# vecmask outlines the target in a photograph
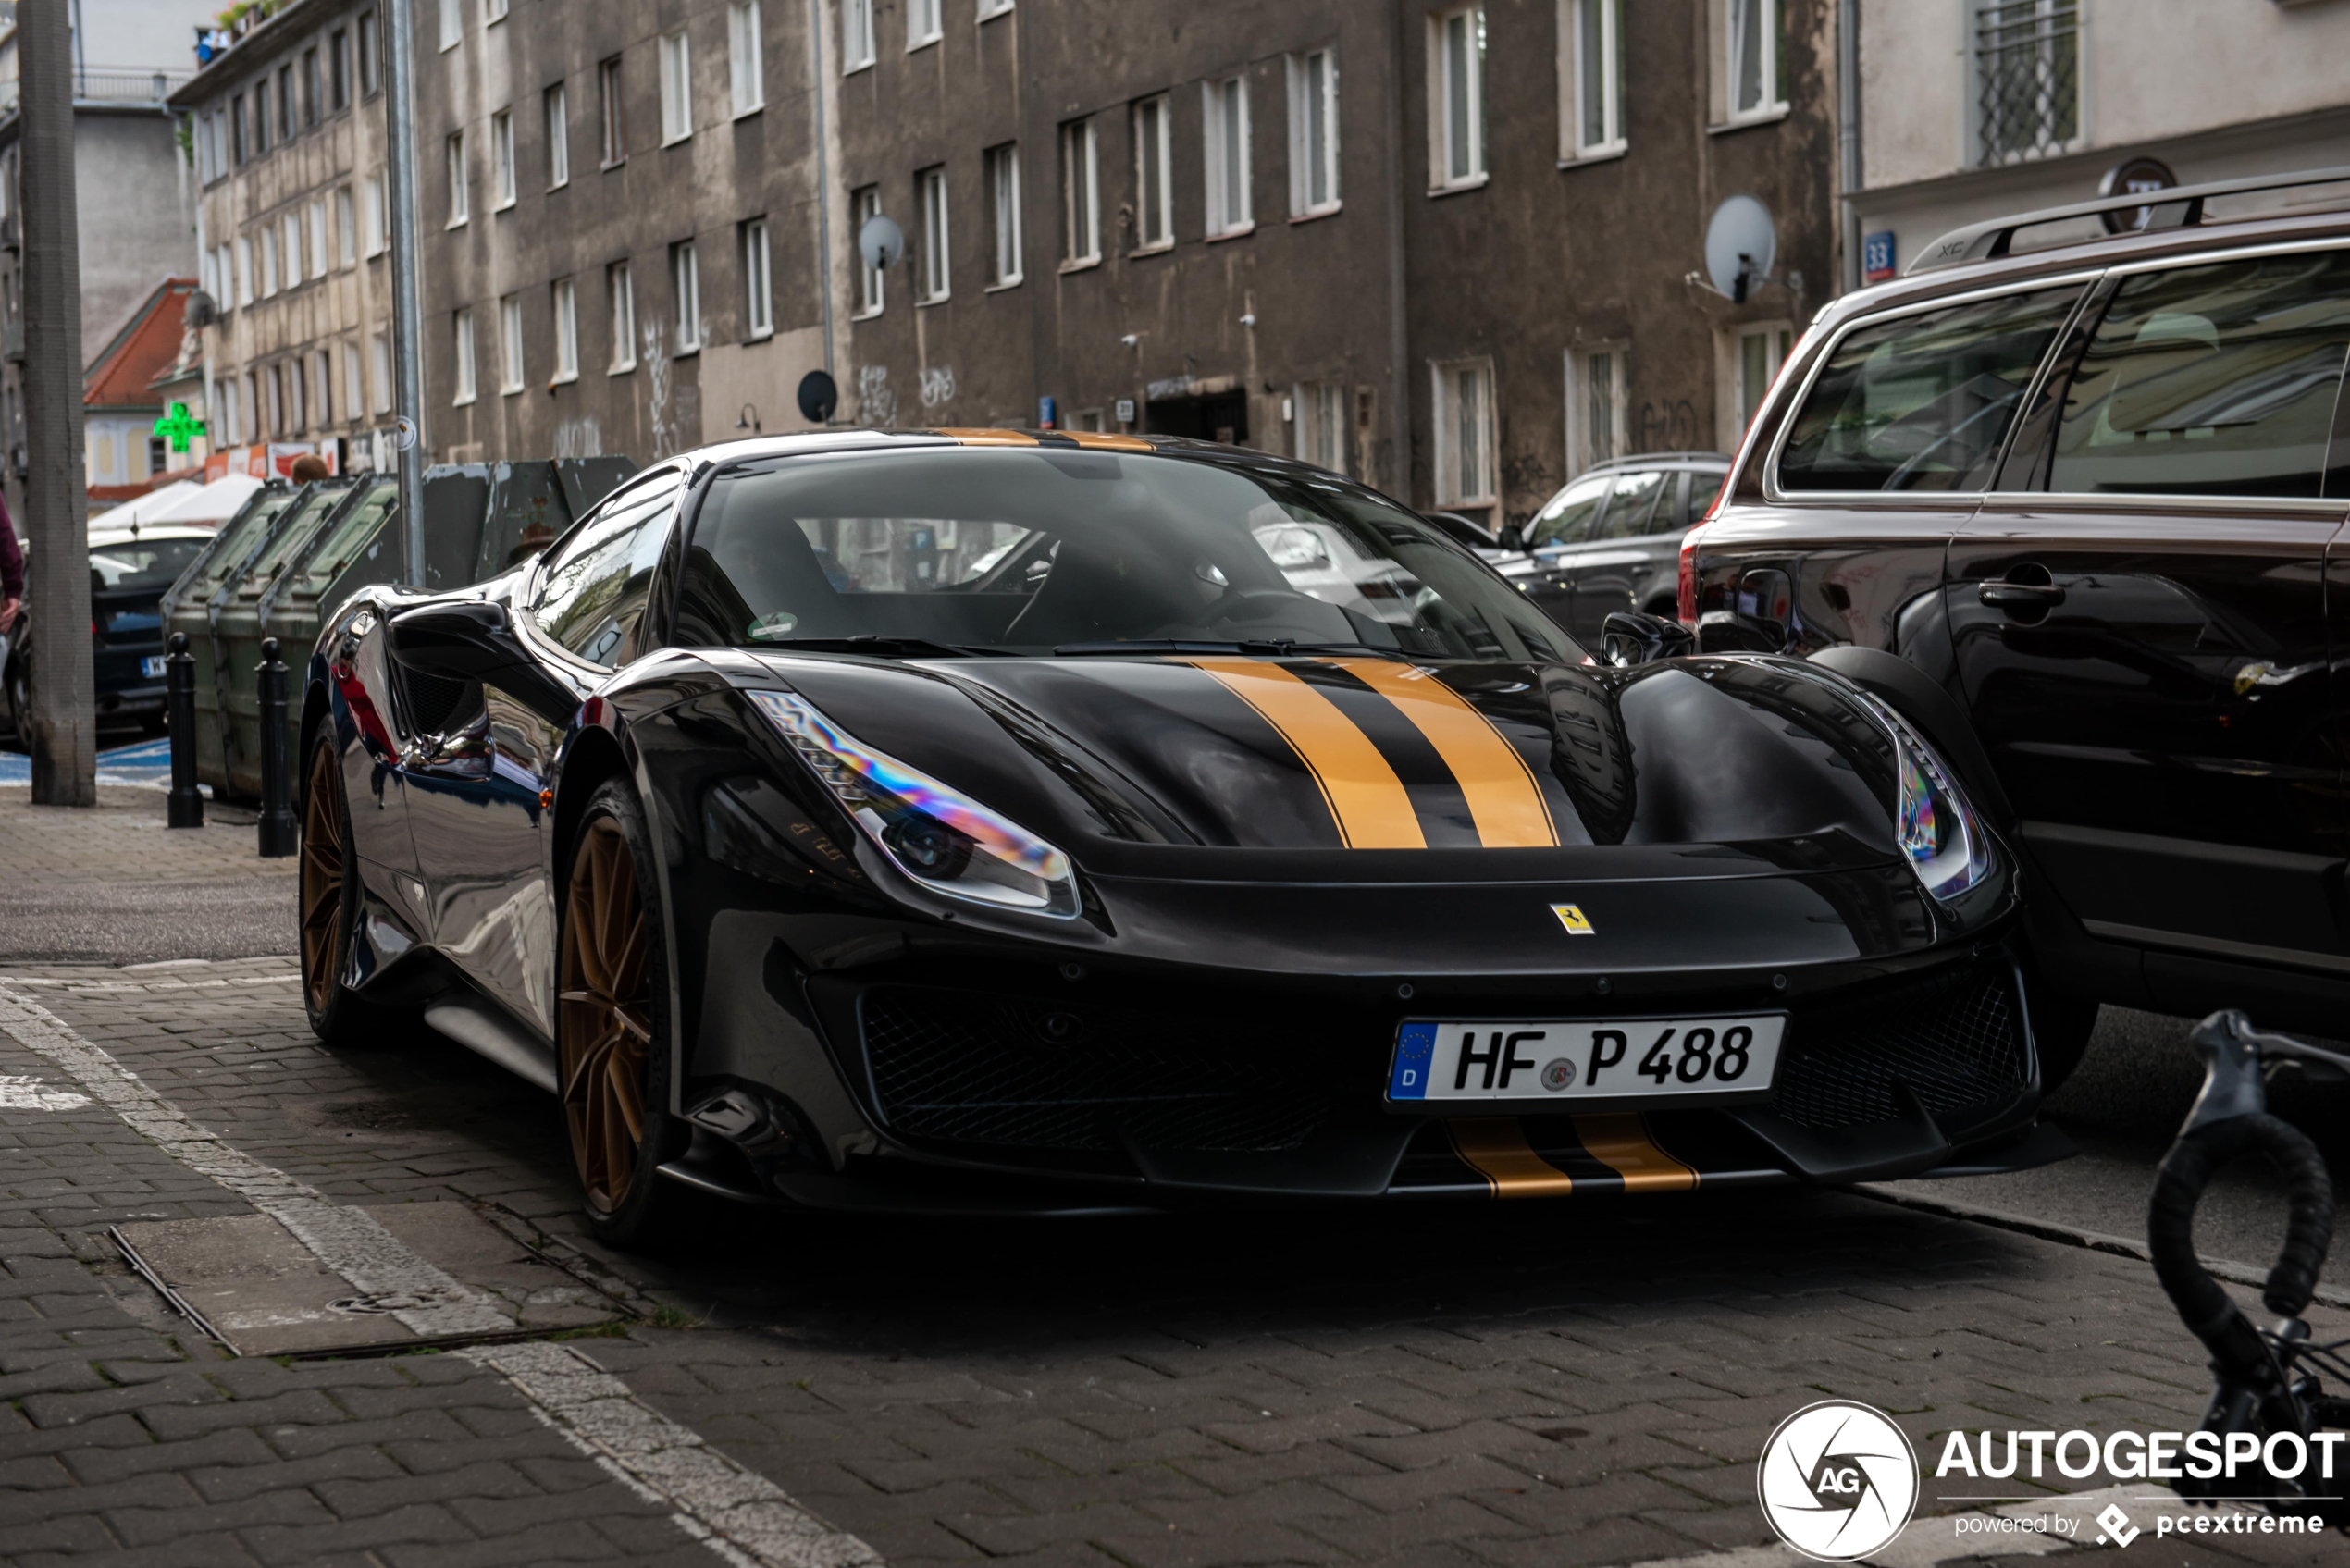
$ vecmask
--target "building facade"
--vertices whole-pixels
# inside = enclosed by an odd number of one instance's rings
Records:
[[[806,427],[795,396],[802,377],[825,364],[824,215],[819,198],[820,115],[806,5],[786,0],[698,0],[578,7],[491,0],[426,0],[415,6],[426,441],[436,461],[625,454],[642,463],[735,433]]]
[[[187,74],[95,68],[77,68],[73,101],[82,347],[85,361],[93,361],[133,326],[168,278],[194,274],[196,188],[167,103],[167,92]],[[29,462],[24,429],[19,93],[12,10],[0,19],[0,483],[12,512],[22,517],[22,478]],[[86,449],[93,485],[137,485],[152,477],[149,444],[142,438],[108,449],[115,461],[100,465]]]
[[[416,7],[427,442],[436,460],[623,451],[643,460],[743,430],[800,427],[794,389],[810,369],[835,372],[841,421],[939,426],[1045,424],[1189,435],[1296,453],[1428,505],[1521,522],[1581,467],[1639,451],[1729,446],[1794,336],[1837,279],[1834,0],[1488,0],[1487,5],[1317,0],[1276,9],[1218,0],[701,0],[577,11],[503,0],[432,0]],[[1737,303],[1706,280],[1708,224],[1730,197],[1757,205],[1775,240]],[[886,230],[903,248],[869,265],[859,239]]]
[[[2334,0],[1857,0],[1862,181],[1855,204],[1870,277],[1889,277],[1948,230],[1978,220],[2096,198],[2109,179],[2118,191],[2350,165],[2350,6]],[[2040,243],[2099,233],[2092,220],[2032,235]],[[2307,198],[2307,191],[2238,199],[2239,212]]]
[[[345,0],[291,0],[265,18],[255,11],[241,20],[227,47],[170,99],[183,119],[202,196],[195,229],[203,290],[204,412],[214,450],[242,472],[281,471],[299,452],[316,451],[341,468],[367,468],[387,458],[393,397],[390,330],[389,216],[380,21],[376,6]]]

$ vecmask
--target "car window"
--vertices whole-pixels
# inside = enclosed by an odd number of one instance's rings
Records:
[[[1653,471],[1621,474],[1603,517],[1591,536],[1595,539],[1632,538],[1667,530],[1674,490],[1672,473]]]
[[[2032,377],[2079,296],[2078,285],[2001,296],[1859,327],[1838,340],[1812,384],[1785,441],[1777,467],[1778,485],[1786,491],[1967,490],[1983,488]]]
[[[210,541],[202,537],[131,539],[93,547],[90,555],[93,589],[100,591],[144,590],[159,594],[170,587]]]
[[[1691,525],[1701,520],[1712,507],[1719,494],[1727,471],[1699,470],[1690,472],[1688,490],[1682,516],[1683,525]]]
[[[2318,498],[2320,494],[2328,440],[2350,338],[2350,252],[2275,256],[2139,275],[2118,289],[2069,389],[2050,468],[2049,488],[2057,491]]]
[[[1593,515],[1607,496],[1614,478],[1611,474],[1577,479],[1558,492],[1525,527],[1525,539],[1528,549],[1582,542]]]
[[[549,563],[533,613],[541,628],[556,641],[589,661],[610,668],[617,664],[646,605],[651,574],[667,535],[663,523],[676,501],[681,475],[672,470],[612,497],[589,522],[564,542],[562,553]]]

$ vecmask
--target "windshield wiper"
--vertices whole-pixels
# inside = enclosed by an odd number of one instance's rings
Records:
[[[977,646],[947,644],[928,639],[862,634],[844,637],[823,636],[765,638],[748,645],[753,649],[772,648],[826,652],[839,652],[890,657],[1017,657],[1012,650]]]
[[[1300,642],[1289,639],[1216,641],[1160,639],[1114,639],[1058,645],[1052,650],[1057,657],[1122,656],[1159,654],[1194,655],[1233,655],[1282,658],[1331,653],[1367,653],[1410,662],[1416,656],[1401,648],[1348,642]]]

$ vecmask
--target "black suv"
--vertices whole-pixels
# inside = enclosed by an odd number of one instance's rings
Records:
[[[1670,616],[1675,609],[1678,550],[1688,525],[1705,514],[1732,463],[1729,454],[1713,452],[1662,452],[1618,459],[1595,465],[1563,488],[1526,525],[1504,526],[1499,543],[1503,550],[1528,552],[1495,563],[1554,620],[1566,626],[1589,647],[1598,648],[1604,618],[1612,611],[1643,611]]]
[[[2263,1022],[2342,1033],[2350,1016],[2349,690],[2336,672],[2350,646],[2350,399],[2342,393],[2350,340],[2350,212],[2300,206],[2229,219],[2212,210],[2258,191],[2350,182],[2350,168],[2171,190],[2124,235],[2016,253],[2018,235],[2145,206],[2142,194],[1969,227],[1936,243],[1902,279],[1842,298],[1822,311],[1747,437],[1720,504],[1683,549],[1678,611],[1703,648],[1801,652],[1902,700],[2025,858],[2035,951],[2047,982],[2076,997],[2186,1014],[2242,1006]],[[2075,1043],[2047,1049],[2053,1080]]]

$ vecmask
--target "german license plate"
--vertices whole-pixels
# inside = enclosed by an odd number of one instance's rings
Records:
[[[1771,1089],[1786,1023],[1785,1013],[1751,1015],[1584,1020],[1406,1020],[1400,1028],[1387,1096],[1391,1104],[1510,1102],[1528,1110],[1539,1105],[1563,1110],[1598,1102],[1656,1101],[1700,1103],[1763,1098]]]
[[[142,657],[140,670],[142,677],[158,678],[165,676],[167,673],[167,656],[158,655]]]

